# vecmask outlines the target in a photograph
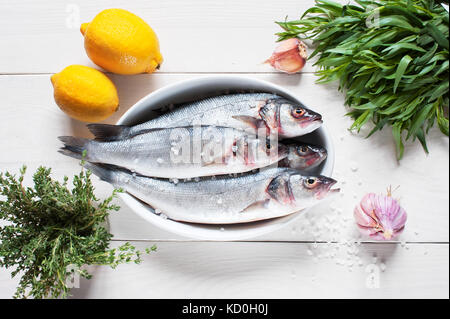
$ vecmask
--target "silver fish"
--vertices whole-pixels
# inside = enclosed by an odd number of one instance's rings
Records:
[[[133,126],[98,124],[89,124],[88,127],[98,140],[115,140],[126,139],[150,128],[165,128],[196,125],[211,125],[245,129],[266,129],[272,134],[276,134],[281,137],[293,137],[308,134],[322,125],[321,115],[308,109],[303,105],[274,94],[264,93],[245,93],[243,94],[232,94],[213,97],[204,99],[194,102],[182,104],[174,110],[144,123]]]
[[[135,175],[121,169],[101,166],[87,163],[87,168],[101,179],[121,188],[151,206],[157,211],[171,219],[185,222],[211,224],[228,224],[243,223],[274,218],[291,214],[307,208],[317,203],[331,193],[338,192],[340,189],[330,189],[337,182],[330,178],[322,176],[302,176],[299,171],[286,168],[277,168],[263,169],[256,173],[244,174],[236,177],[222,176],[214,178],[203,178],[197,181],[180,182],[176,183],[161,179],[157,179]]]
[[[185,127],[166,129],[149,129],[144,133],[123,140],[106,142],[68,136],[58,137],[66,145],[59,152],[79,159],[85,151],[85,160],[91,162],[116,165],[145,176],[164,178],[189,178],[246,172],[255,169],[268,166],[277,162],[287,156],[287,148],[282,145],[269,146],[266,137],[259,139],[254,135],[235,129],[211,126]]]
[[[300,170],[310,170],[319,166],[327,157],[327,150],[323,147],[314,145],[294,142],[289,144],[283,144],[288,147],[288,154],[285,158],[280,161],[280,166],[287,167]]]

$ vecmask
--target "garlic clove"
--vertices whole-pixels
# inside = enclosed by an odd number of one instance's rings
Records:
[[[292,74],[295,73],[300,72],[303,68],[306,62],[307,56],[306,47],[303,42],[296,38],[291,38],[280,42],[278,46],[275,49],[272,55],[266,62],[271,64],[271,66],[280,71]]]
[[[390,240],[398,236],[404,229],[407,218],[406,212],[395,199],[391,197],[390,190],[387,196],[370,193],[365,195],[358,206],[355,207],[354,212],[354,218],[359,229],[363,234],[367,235],[376,240]]]

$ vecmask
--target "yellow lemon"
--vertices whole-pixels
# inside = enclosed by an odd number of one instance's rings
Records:
[[[94,63],[108,71],[119,74],[127,74],[150,73],[154,72],[163,61],[159,48],[158,38],[152,29],[144,20],[130,12],[122,9],[108,9],[101,12],[89,23],[82,24],[80,30],[85,39],[84,43],[86,51],[89,57]]]
[[[119,101],[116,87],[110,79],[100,71],[86,66],[78,65],[72,65],[67,67],[59,73],[53,75],[51,79],[54,89],[54,97],[57,104],[63,111],[71,117],[86,122],[97,122],[107,118],[118,109]]]

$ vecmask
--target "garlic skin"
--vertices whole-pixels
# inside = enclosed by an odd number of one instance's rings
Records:
[[[305,65],[307,57],[306,46],[303,42],[296,38],[290,38],[279,43],[272,55],[265,63],[270,63],[271,66],[278,70],[286,73],[293,74],[301,71]]]
[[[391,240],[398,236],[404,229],[407,218],[406,212],[391,195],[391,191],[389,189],[387,196],[370,193],[364,196],[359,205],[354,208],[354,217],[360,232],[377,240]]]

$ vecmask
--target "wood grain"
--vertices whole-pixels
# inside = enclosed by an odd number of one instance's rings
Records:
[[[292,243],[168,243],[158,243],[158,252],[145,257],[141,265],[121,265],[115,270],[105,267],[89,267],[94,277],[91,281],[81,280],[79,289],[72,289],[74,298],[337,298],[449,298],[449,261],[448,247],[434,244],[414,244],[403,248],[394,244],[364,244],[358,247],[359,252],[355,254],[348,254],[349,246],[319,244],[315,249],[312,245]],[[1,271],[0,276],[0,298],[9,298],[14,291],[14,281],[10,280],[7,272]],[[379,280],[370,281],[370,269],[376,272]],[[153,243],[134,243],[141,249]],[[114,242],[115,247],[122,242]],[[335,253],[335,257],[325,255]]]
[[[2,0],[0,4],[0,34],[3,44],[0,53],[0,73],[57,73],[69,64],[80,64],[94,66],[85,53],[83,38],[79,30],[80,23],[91,21],[97,13],[106,8],[123,8],[137,14],[151,25],[160,39],[161,51],[165,60],[160,71],[165,73],[170,72],[226,72],[274,72],[271,67],[262,63],[270,56],[275,46],[275,33],[282,29],[274,23],[275,20],[282,21],[287,15],[294,20],[311,5],[311,1],[285,0],[281,1],[259,0],[238,0],[216,1],[201,0],[185,1],[170,0],[162,1],[109,1],[103,0],[97,1],[81,0],[73,1],[13,0]],[[313,69],[309,64],[303,71],[310,73]]]

